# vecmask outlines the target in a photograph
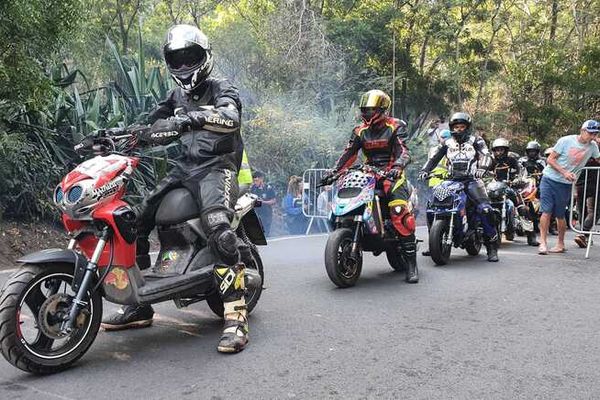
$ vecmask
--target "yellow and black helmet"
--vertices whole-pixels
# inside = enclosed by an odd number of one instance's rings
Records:
[[[384,92],[380,90],[369,90],[362,95],[360,99],[359,108],[377,108],[385,110],[383,111],[388,111],[391,105],[391,100],[389,96]]]

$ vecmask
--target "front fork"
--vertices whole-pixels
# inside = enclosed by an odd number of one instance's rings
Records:
[[[69,310],[67,319],[65,319],[61,327],[62,331],[68,334],[72,332],[73,328],[81,310],[83,307],[87,306],[88,302],[84,300],[96,274],[98,267],[98,263],[106,244],[109,239],[110,233],[109,228],[105,227],[102,231],[96,247],[92,256],[86,266],[84,274],[80,285],[75,297],[72,302]],[[74,239],[69,243],[69,248],[74,247]]]
[[[449,246],[453,244],[454,227],[454,223],[456,216],[456,212],[452,212],[450,216],[449,229],[445,244]]]
[[[362,227],[362,217],[358,216],[356,219],[356,222],[354,234],[351,251],[351,257],[355,260],[359,260],[359,253],[360,249],[359,248],[360,234]]]
[[[507,218],[507,198],[506,193],[503,197],[503,203],[501,215],[501,226],[499,234],[504,233],[506,230],[507,226],[506,222]]]

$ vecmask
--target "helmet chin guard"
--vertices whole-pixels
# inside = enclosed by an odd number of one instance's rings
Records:
[[[203,81],[207,79],[213,68],[213,63],[212,50],[208,39],[196,26],[182,24],[173,26],[168,32],[165,44],[163,48],[164,59],[171,76],[178,86],[187,92],[191,91],[200,85]]]

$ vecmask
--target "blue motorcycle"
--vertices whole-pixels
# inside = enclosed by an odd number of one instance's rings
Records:
[[[429,249],[432,260],[438,265],[444,265],[448,263],[451,253],[452,247],[459,247],[465,249],[470,256],[477,256],[480,252],[483,241],[483,230],[481,226],[481,218],[476,209],[469,200],[464,187],[469,182],[458,180],[447,180],[434,187],[432,195],[428,202],[427,209],[427,221],[430,228],[429,237]]]

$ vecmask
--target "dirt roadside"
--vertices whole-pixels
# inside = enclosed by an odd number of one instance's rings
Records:
[[[68,243],[68,237],[63,229],[58,226],[47,223],[18,223],[14,222],[0,221],[0,270],[14,268],[18,265],[14,261],[21,256],[36,251],[49,248],[65,248]]]

